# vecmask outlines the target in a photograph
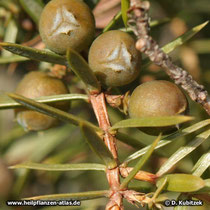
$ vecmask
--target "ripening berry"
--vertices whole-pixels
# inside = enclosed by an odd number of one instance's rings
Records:
[[[187,99],[180,89],[174,84],[168,81],[158,80],[160,81],[152,81],[144,83],[138,86],[133,92],[129,100],[128,111],[131,118],[151,117],[160,116],[170,116],[182,114],[186,112],[188,105]],[[172,129],[171,125],[170,127],[154,128],[144,128],[140,129],[151,135],[156,135],[162,132],[164,133]]]
[[[84,2],[80,0],[52,0],[45,6],[42,12],[39,23],[39,30],[41,37],[43,41],[49,49],[57,53],[61,54],[65,54],[67,49],[71,48],[79,52],[87,48],[91,43],[94,37],[95,31],[95,21],[92,13],[88,6]]]
[[[94,72],[101,83],[109,87],[118,86],[122,86],[128,84],[134,80],[138,76],[140,68],[141,61],[141,57],[140,52],[136,50],[135,46],[135,42],[133,38],[128,34],[124,32],[116,30],[112,30],[114,31],[109,31],[104,33],[97,38],[93,43],[90,48],[89,55],[89,63],[90,67]]]
[[[64,83],[60,80],[56,78],[47,75],[46,73],[40,72],[34,71],[36,72],[31,72],[26,75],[25,76],[21,81],[17,87],[15,92],[18,94],[22,95],[29,98],[37,98],[43,96],[57,95],[61,94],[65,94],[69,93],[68,89]],[[21,110],[20,108],[15,110],[16,116],[18,123],[28,130],[35,130],[35,131],[48,129],[49,128],[57,124],[58,124],[58,120],[56,119],[41,113],[23,108]],[[69,102],[57,102],[50,106],[53,106],[59,109],[66,111],[68,111],[70,106]]]

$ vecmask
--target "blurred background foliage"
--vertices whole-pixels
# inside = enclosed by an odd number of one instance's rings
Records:
[[[100,161],[90,149],[84,140],[79,129],[73,125],[63,124],[56,128],[41,132],[26,132],[15,122],[13,110],[0,110],[0,159],[4,161],[8,166],[28,161],[48,163],[77,163],[90,162],[100,163]],[[13,178],[13,183],[7,199],[18,199],[31,196],[57,193],[89,191],[108,188],[108,184],[104,173],[99,171],[47,172],[23,169],[11,170]],[[150,12],[151,20],[168,20],[161,24],[152,28],[151,34],[158,43],[163,46],[194,27],[210,19],[210,4],[209,0],[151,0],[151,8]],[[36,48],[43,49],[43,44],[40,39],[37,27],[38,20],[33,11],[39,11],[42,6],[49,1],[38,0],[35,2],[40,4],[40,7],[35,7],[32,3],[29,11],[24,5],[24,1],[12,0],[0,0],[0,41],[17,43]],[[191,39],[170,53],[174,61],[185,69],[190,72],[194,79],[202,84],[210,91],[210,26],[208,25]],[[0,89],[1,93],[14,91],[17,84],[24,75],[30,71],[52,69],[54,64],[29,60],[23,57],[19,57],[5,50],[1,49],[0,66]],[[187,144],[197,134],[204,130],[204,128],[185,137],[180,138],[166,146],[155,151],[150,160],[142,169],[156,174],[162,164],[176,151],[182,146]],[[93,9],[96,20],[97,31],[96,35],[102,32],[103,29],[120,10],[120,0],[99,1],[95,0],[84,0]],[[149,136],[134,128],[123,129],[123,131],[139,141],[134,147],[118,141],[119,154],[119,158],[122,162],[129,155],[141,148],[152,143],[154,137]],[[140,77],[131,84],[119,89],[113,90],[113,93],[124,93],[128,91],[132,91],[138,84],[155,79],[169,79],[162,69],[152,64],[141,70]],[[209,145],[209,141],[205,141],[202,145],[197,148],[173,167],[170,172],[183,173],[191,173],[193,167],[203,153],[208,152]],[[90,121],[96,123],[95,117],[90,105],[83,101],[77,100],[72,102],[72,107],[70,112],[74,114]],[[103,209],[107,199],[97,199],[99,200],[86,201],[82,202],[82,207],[55,207],[35,208],[44,210],[51,209]],[[183,126],[186,127],[209,117],[199,105],[189,99],[189,114],[197,119],[191,123],[187,123]],[[71,74],[64,79],[68,82],[71,93],[85,93],[83,89],[83,85],[75,75]],[[138,181],[132,181],[129,186],[146,193],[154,191],[155,187],[149,183]],[[125,115],[118,110],[111,107],[107,107],[112,124],[126,118]],[[1,209],[36,209],[33,207],[9,207],[5,206]],[[124,28],[121,18],[113,28]],[[209,178],[210,172],[208,168],[202,176],[203,180]],[[135,209],[137,208],[127,203],[125,209]],[[208,207],[202,206],[189,209],[208,209]],[[87,59],[87,52],[83,52],[83,56]],[[135,165],[134,161],[129,165]],[[57,66],[58,70],[62,67]]]

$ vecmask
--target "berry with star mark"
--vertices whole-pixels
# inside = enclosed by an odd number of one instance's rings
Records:
[[[78,0],[51,0],[45,7],[42,12],[39,23],[39,30],[41,37],[43,41],[49,49],[59,54],[65,54],[67,49],[71,48],[79,52],[87,48],[91,43],[94,37],[95,31],[95,21],[92,13],[88,6],[82,1]]]
[[[103,85],[110,87],[118,86],[122,86],[128,84],[134,80],[138,76],[140,68],[141,61],[141,57],[140,53],[136,50],[135,46],[135,42],[133,38],[128,34],[124,32],[116,30],[112,30],[104,33],[97,38],[93,43],[90,48],[89,55],[89,59],[88,57],[90,67],[94,72]]]

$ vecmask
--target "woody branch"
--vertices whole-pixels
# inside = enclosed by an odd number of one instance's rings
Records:
[[[99,94],[91,94],[90,96],[90,100],[97,119],[100,129],[101,127],[104,133],[103,138],[103,139],[106,145],[109,149],[113,156],[116,161],[118,162],[118,157],[116,145],[116,140],[114,135],[109,133],[110,124],[106,106],[105,97],[104,93],[103,92]],[[110,187],[110,200],[106,207],[107,210],[123,210],[123,206],[122,201],[123,198],[121,193],[119,192],[120,186],[120,176],[119,167],[118,167],[111,169],[107,169],[106,174]]]
[[[159,46],[155,40],[149,35],[149,19],[148,12],[150,5],[148,1],[134,0],[130,0],[130,8],[128,12],[128,24],[129,26],[137,37],[136,48],[143,53],[145,53],[150,59],[152,61],[157,65],[163,68],[168,75],[176,84],[181,86],[188,94],[192,100],[202,105],[206,111],[210,116],[210,98],[207,91],[205,90],[204,86],[197,83],[188,72],[184,70],[180,67],[176,65],[172,62],[170,57],[165,53],[163,51]]]

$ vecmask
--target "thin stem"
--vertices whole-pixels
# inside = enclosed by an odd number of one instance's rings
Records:
[[[99,124],[99,126],[104,132],[103,139],[116,161],[118,161],[118,157],[116,145],[116,140],[114,136],[114,135],[109,133],[109,129],[111,126],[110,124],[106,106],[104,93],[97,94],[99,95],[94,94],[90,95],[90,100],[97,119]],[[123,210],[122,198],[122,194],[119,192],[120,186],[120,178],[119,167],[117,167],[113,169],[107,169],[106,173],[110,188],[111,193],[110,194],[110,200],[106,207],[107,210]]]
[[[69,123],[71,123],[75,125],[80,125],[81,123],[99,132],[101,132],[101,129],[88,121],[84,120],[83,119],[61,110],[50,106],[46,104],[39,103],[32,99],[13,93],[8,93],[7,95],[22,105],[28,108],[39,112],[56,118],[60,120],[65,121]]]
[[[133,177],[137,180],[145,181],[149,182],[153,184],[156,182],[157,176],[154,174],[144,171],[140,171],[142,170],[138,171],[136,175]],[[126,178],[133,169],[132,167],[120,167],[120,173],[122,177]]]
[[[61,199],[65,198],[72,199],[87,200],[99,198],[103,197],[107,197],[109,193],[109,191],[105,190],[101,190],[103,191],[90,191],[86,192],[72,193],[57,194],[45,195],[31,197],[25,198],[22,199],[27,200],[32,200],[49,199]]]
[[[151,155],[160,139],[161,139],[161,133],[155,140],[152,144],[148,150],[144,155],[137,163],[129,174],[123,181],[120,187],[122,189],[126,188],[129,183],[135,176],[144,165]]]
[[[60,95],[42,96],[43,97],[35,98],[34,100],[41,103],[48,103],[46,104],[57,102],[64,101],[77,100],[81,100],[88,101],[88,96],[84,94],[62,94]],[[23,106],[22,105],[7,97],[6,94],[0,94],[0,98],[1,102],[0,105],[0,109],[13,109],[19,107]]]
[[[104,93],[102,93],[98,95],[92,95],[90,96],[90,100],[92,104],[99,126],[104,132],[104,141],[107,146],[111,152],[114,158],[117,160],[118,158],[116,146],[116,140],[113,135],[112,136],[109,132],[109,128],[112,126],[110,124],[106,106]]]

